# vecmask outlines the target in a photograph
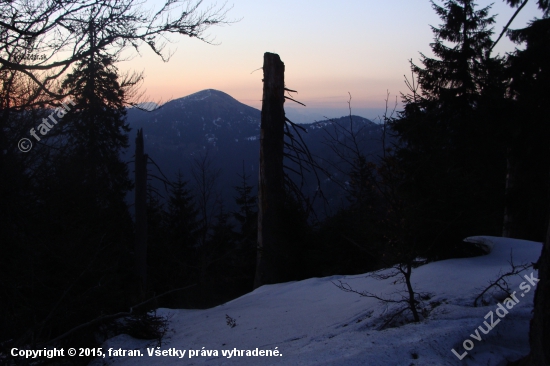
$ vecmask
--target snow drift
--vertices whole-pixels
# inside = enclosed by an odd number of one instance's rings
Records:
[[[395,279],[377,280],[365,275],[313,278],[302,281],[263,286],[246,295],[222,305],[206,310],[157,309],[157,314],[170,318],[170,330],[159,348],[154,341],[137,340],[125,335],[114,337],[103,344],[104,357],[95,359],[91,365],[385,365],[503,365],[528,353],[528,338],[529,322],[532,316],[534,285],[526,292],[527,277],[536,278],[538,273],[530,267],[517,276],[506,277],[509,287],[518,301],[505,302],[508,295],[503,292],[489,291],[482,306],[474,307],[473,302],[477,295],[501,274],[509,271],[511,256],[515,265],[536,262],[540,255],[541,243],[494,237],[474,237],[466,239],[484,246],[488,254],[480,257],[446,260],[427,264],[414,269],[411,278],[416,291],[429,293],[428,305],[429,313],[421,322],[380,330],[381,321],[391,310],[390,306],[376,300],[341,291],[333,283],[341,280],[359,291],[367,290],[382,296],[394,296],[402,287],[393,284]],[[118,350],[134,350],[134,356],[119,356]],[[507,315],[498,307],[508,305]]]

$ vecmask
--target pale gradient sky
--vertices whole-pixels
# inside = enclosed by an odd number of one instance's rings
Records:
[[[348,91],[352,96],[352,107],[355,113],[370,118],[380,114],[388,90],[393,101],[400,92],[406,92],[403,74],[410,75],[408,59],[419,62],[419,51],[431,56],[429,44],[434,40],[430,25],[438,26],[442,23],[433,10],[428,0],[277,0],[234,0],[232,9],[228,12],[228,18],[242,20],[231,25],[211,28],[207,32],[219,45],[210,45],[188,37],[171,37],[173,43],[166,46],[175,53],[167,64],[144,47],[141,55],[118,65],[121,70],[131,69],[144,72],[145,80],[143,87],[150,101],[175,99],[208,88],[224,91],[240,101],[256,108],[261,108],[262,70],[253,71],[262,66],[264,52],[278,53],[286,67],[285,79],[287,87],[298,91],[297,99],[306,104],[303,113],[333,113],[332,117],[341,116],[347,109]],[[515,11],[500,0],[496,0],[491,11],[497,15],[494,40]],[[522,28],[530,19],[541,15],[533,0],[525,7],[512,24],[511,28]],[[492,54],[514,50],[514,45],[502,38]],[[145,4],[159,7],[160,1],[152,0]],[[479,7],[489,5],[490,1],[478,0]],[[298,107],[289,103],[285,103],[287,107]]]

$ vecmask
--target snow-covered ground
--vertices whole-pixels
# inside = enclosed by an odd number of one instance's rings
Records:
[[[158,309],[157,314],[170,318],[170,330],[159,349],[154,341],[137,340],[122,334],[105,342],[102,349],[106,356],[93,361],[92,365],[362,365],[501,365],[528,353],[528,332],[532,309],[534,288],[527,292],[528,278],[537,277],[537,272],[530,268],[506,280],[517,302],[497,292],[485,297],[489,305],[473,307],[473,300],[488,284],[510,269],[510,255],[516,264],[537,262],[542,247],[541,243],[493,237],[476,237],[472,241],[485,242],[491,253],[480,257],[448,260],[430,263],[413,270],[412,283],[417,291],[430,293],[431,297],[425,302],[431,313],[419,323],[411,323],[378,331],[392,308],[373,299],[342,291],[333,284],[341,280],[357,290],[388,296],[401,289],[401,284],[394,285],[395,279],[380,280],[364,275],[313,278],[302,281],[263,286],[246,295],[222,305],[206,310]],[[247,356],[245,351],[267,350],[278,356]],[[138,356],[114,357],[115,351],[139,350]],[[149,355],[153,351],[165,351],[165,356]],[[235,327],[228,325],[227,316],[235,320]],[[464,359],[459,360],[452,349]],[[243,350],[241,357],[236,350]]]

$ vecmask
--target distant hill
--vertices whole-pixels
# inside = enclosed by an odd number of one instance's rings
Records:
[[[132,129],[130,141],[131,145],[125,158],[130,161],[134,151],[136,130],[143,127],[145,144],[145,151],[160,167],[169,179],[173,179],[179,169],[187,180],[191,180],[190,167],[194,159],[207,153],[212,160],[212,167],[221,169],[220,182],[219,186],[228,208],[232,208],[235,193],[232,187],[240,183],[238,175],[242,173],[243,163],[247,174],[251,176],[250,184],[257,185],[258,173],[260,124],[261,112],[236,100],[224,92],[208,89],[168,102],[158,109],[151,112],[146,112],[133,108],[128,110],[127,121]],[[301,125],[307,132],[302,135],[311,152],[325,160],[334,159],[334,154],[327,146],[324,141],[334,129],[335,123],[349,129],[351,119],[347,116],[329,121],[322,121]],[[352,116],[353,123],[356,129],[362,127],[360,139],[365,141],[365,153],[369,154],[380,150],[378,142],[381,130],[380,126],[362,117]],[[307,189],[311,191],[317,188],[312,182]]]
[[[259,135],[260,111],[239,102],[227,94],[216,90],[208,89],[169,102],[153,112],[146,112],[135,109],[129,109],[127,120],[133,131],[143,127],[146,150],[147,153],[169,172],[179,169],[185,170],[190,160],[198,154],[207,150],[214,158],[220,152],[232,156],[226,162],[234,162],[230,167],[242,167],[242,161],[245,160],[247,169],[253,169],[252,164],[257,162],[249,156],[251,150],[259,149],[258,141],[254,140]]]

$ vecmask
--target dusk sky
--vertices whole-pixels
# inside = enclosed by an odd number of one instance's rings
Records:
[[[171,36],[173,43],[166,46],[174,53],[168,63],[164,63],[160,58],[144,47],[141,56],[137,55],[131,60],[118,65],[121,70],[144,71],[145,79],[143,86],[148,100],[154,101],[176,99],[201,90],[210,88],[224,91],[240,101],[256,108],[261,108],[262,82],[262,65],[264,52],[278,53],[286,67],[285,80],[288,87],[299,92],[295,97],[308,106],[299,110],[303,113],[336,117],[347,113],[348,91],[352,96],[352,112],[371,119],[382,113],[387,90],[391,93],[392,105],[400,92],[405,92],[404,75],[410,76],[409,58],[419,64],[420,52],[430,56],[430,43],[434,40],[430,25],[438,26],[442,23],[427,0],[344,0],[340,1],[312,0],[237,0],[226,4],[227,9],[232,6],[226,17],[230,20],[241,20],[233,24],[211,28],[206,32],[218,45],[210,45],[193,38]],[[498,14],[494,28],[494,40],[515,11],[502,0],[497,0],[492,7],[492,14]],[[512,24],[511,29],[524,27],[528,21],[541,14],[534,1],[528,3]],[[514,49],[514,45],[503,37],[493,52],[503,54]],[[161,1],[148,1],[143,7],[159,6]],[[479,0],[479,7],[492,4],[488,1]],[[286,107],[299,108],[296,104],[287,103]]]

